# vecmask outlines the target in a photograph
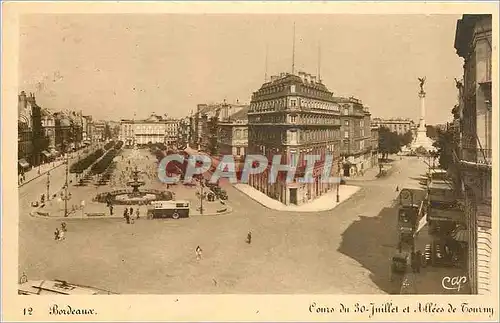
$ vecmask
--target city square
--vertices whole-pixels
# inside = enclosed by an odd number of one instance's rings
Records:
[[[159,14],[109,17],[69,16],[40,17],[36,15],[21,22],[21,74],[17,94],[18,114],[17,167],[19,247],[18,269],[18,294],[233,294],[487,294],[491,292],[492,229],[491,225],[493,148],[492,141],[492,15],[432,15],[361,17],[316,18],[306,15],[289,20],[277,15],[238,20],[231,16],[196,15],[179,17]],[[225,155],[233,161],[237,181],[208,181],[224,164]],[[211,161],[205,172],[190,179],[190,167],[200,168],[198,156]],[[248,156],[263,156],[266,161],[252,161],[252,169],[263,168],[249,175],[244,171]],[[273,171],[274,161],[293,170],[289,177],[285,170]],[[403,51],[410,43],[422,46],[421,51]],[[163,180],[173,175],[182,179],[174,185]],[[157,41],[159,29],[170,42]],[[33,48],[44,59],[29,58]],[[174,154],[182,159],[162,163]],[[66,42],[67,31],[77,36]],[[398,36],[408,32],[411,42]],[[378,37],[390,39],[380,46]],[[456,40],[452,46],[441,39]]]
[[[290,213],[270,210],[225,183],[233,211],[224,215],[194,215],[187,219],[148,220],[143,217],[130,226],[123,220],[121,206],[116,206],[115,211],[121,216],[111,219],[63,219],[69,225],[65,241],[54,241],[52,232],[61,220],[30,216],[31,207],[29,202],[36,199],[45,189],[46,180],[43,176],[19,190],[23,196],[20,208],[20,272],[34,279],[49,277],[95,286],[116,292],[129,294],[142,293],[160,294],[179,293],[287,293],[291,292],[337,294],[366,293],[397,293],[399,285],[389,281],[390,259],[397,240],[396,212],[397,186],[414,185],[415,178],[426,172],[426,166],[422,160],[410,157],[395,161],[390,174],[385,178],[354,182],[362,188],[353,196],[332,210],[318,213]],[[199,244],[203,250],[203,258],[198,261],[195,256],[195,249]],[[53,177],[63,179],[64,167],[55,169]],[[248,231],[252,231],[253,239],[250,245],[244,241]],[[79,187],[70,188],[76,198]],[[150,152],[141,149],[141,155],[147,156]],[[123,154],[131,154],[133,150],[127,150]],[[63,186],[62,181],[53,184]]]

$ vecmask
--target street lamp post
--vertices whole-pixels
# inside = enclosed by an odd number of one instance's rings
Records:
[[[340,201],[339,190],[341,182],[341,162],[339,158],[338,165],[338,180],[339,180],[337,184],[336,201],[338,204]]]
[[[200,214],[203,215],[203,206],[204,190],[204,186],[202,178],[200,181]]]
[[[49,194],[50,188],[50,172],[51,171],[47,172],[47,176],[46,189],[46,196],[47,194],[46,198],[47,202],[50,198],[50,192]]]
[[[65,179],[65,184],[64,189],[65,191],[63,199],[65,204],[64,209],[64,216],[67,217],[69,216],[68,211],[68,201],[70,198],[69,194],[68,193],[68,189],[69,185],[68,181],[69,169],[69,162],[68,155],[66,152],[66,160]]]

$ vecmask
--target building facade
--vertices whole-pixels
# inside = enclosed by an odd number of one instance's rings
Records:
[[[169,118],[165,119],[165,134],[166,138],[165,142],[168,147],[173,147],[177,148],[178,137],[179,131],[179,127],[180,121],[177,119],[172,118]]]
[[[461,172],[462,185],[465,201],[465,214],[468,227],[468,269],[472,292],[479,294],[490,294],[492,290],[491,272],[492,234],[491,220],[492,158],[492,93],[492,15],[463,15],[462,19],[458,20],[455,39],[455,47],[458,55],[464,59],[464,70],[463,83],[457,82],[460,101],[458,108],[458,113],[460,117],[460,140],[459,161]]]
[[[248,115],[248,154],[257,154],[266,156],[270,162],[276,154],[281,156],[281,163],[296,166],[296,174],[294,182],[286,183],[284,176],[278,176],[278,180],[270,183],[269,179],[271,175],[269,167],[264,173],[250,176],[249,184],[267,195],[287,205],[292,204],[300,205],[320,196],[338,185],[337,183],[326,183],[322,181],[323,170],[325,165],[325,155],[330,154],[334,156],[333,164],[325,166],[331,172],[329,176],[338,178],[340,166],[340,108],[333,95],[316,77],[299,71],[298,75],[283,73],[278,76],[271,77],[271,81],[263,84],[260,89],[253,93]],[[313,172],[313,183],[301,183],[296,179],[303,176],[306,166],[305,155],[321,155],[321,160],[315,164]]]
[[[378,152],[379,146],[378,148],[379,142],[379,127],[375,127],[371,126],[370,128],[371,136],[372,160],[372,167],[374,167],[378,165]]]
[[[149,118],[140,120],[127,120],[123,119],[120,123],[120,133],[119,137],[124,143],[126,147],[133,147],[134,145],[143,146],[150,144],[161,143],[171,147],[173,146],[177,146],[179,126],[179,120],[170,118],[166,118],[153,114]]]
[[[28,97],[23,90],[18,97],[18,172],[22,172],[30,167],[33,163],[33,141],[32,122],[33,124],[32,115],[32,109],[31,102],[29,102]],[[31,94],[28,96],[31,97]]]
[[[177,148],[179,149],[183,149],[187,148],[190,142],[190,132],[191,134],[190,125],[190,117],[186,117],[181,119],[180,119],[178,124],[177,141]]]
[[[220,155],[233,155],[236,159],[243,160],[247,152],[248,146],[248,108],[240,110],[232,115],[224,118],[218,123],[218,146]]]
[[[377,164],[373,162],[372,153],[372,145],[371,134],[370,115],[369,110],[364,106],[360,100],[352,98],[335,98],[340,107],[340,116],[341,150],[341,155],[343,158],[343,176],[353,176],[365,173],[363,172]]]
[[[395,132],[401,135],[403,135],[410,131],[411,132],[416,131],[416,124],[411,119],[407,118],[388,118],[390,119],[373,118],[371,121],[371,125],[378,127],[383,127],[388,128],[391,132]]]
[[[234,104],[227,103],[225,100],[221,103],[209,104],[198,104],[195,112],[190,115],[190,139],[189,143],[191,147],[202,151],[209,152],[217,150],[216,144],[217,140],[216,135],[217,137],[218,122],[226,119],[244,109],[248,109],[248,105],[242,104],[238,101]]]
[[[47,143],[42,130],[42,109],[36,102],[35,96],[31,93],[27,96],[23,90],[18,97],[18,172],[23,172],[32,166],[38,166],[44,161],[43,153],[47,146]]]

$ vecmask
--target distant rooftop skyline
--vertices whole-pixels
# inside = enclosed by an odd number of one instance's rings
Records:
[[[462,76],[462,61],[456,54],[453,46],[456,22],[462,15],[251,15],[247,14],[229,15],[134,14],[68,15],[25,15],[20,22],[19,91],[34,92],[40,105],[53,111],[69,109],[80,110],[96,119],[115,120],[136,118],[145,119],[152,113],[174,117],[187,116],[199,103],[222,102],[225,98],[228,103],[249,103],[252,93],[273,75],[292,72],[292,56],[293,22],[296,26],[295,74],[301,71],[318,76],[318,45],[321,44],[321,81],[335,96],[356,97],[369,107],[372,117],[388,118],[397,117],[419,119],[418,77],[426,76],[426,120],[428,124],[441,123],[451,120],[451,110],[456,103],[457,96],[454,79]]]

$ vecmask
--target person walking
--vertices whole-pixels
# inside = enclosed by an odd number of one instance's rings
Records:
[[[124,218],[127,222],[128,223],[129,222],[128,217],[128,210],[129,209],[125,208],[123,216],[124,216]]]
[[[59,228],[56,228],[55,232],[54,233],[54,238],[57,242],[59,240],[60,236]]]
[[[67,232],[67,226],[65,222],[62,222],[61,225],[61,231],[63,232]]]
[[[140,211],[139,206],[136,210],[136,219],[139,219],[140,217]]]
[[[247,235],[247,240],[245,241],[249,244],[251,244],[252,238],[252,234],[250,230]]]
[[[113,215],[113,206],[111,203],[109,206],[110,215]]]
[[[410,261],[413,274],[414,273],[418,272],[416,270],[417,265],[416,264],[416,254],[417,253],[413,252],[412,251]]]
[[[420,250],[418,250],[415,255],[416,255],[416,264],[415,262],[416,268],[416,272],[419,273],[420,273],[420,269],[422,265],[422,254]]]
[[[202,256],[202,250],[200,246],[197,246],[196,251],[195,249],[196,255],[197,260],[200,260]]]
[[[59,240],[61,241],[65,239],[65,232],[62,230],[60,230],[59,233]]]
[[[133,209],[134,208],[130,207],[129,214],[131,216],[133,216]]]

